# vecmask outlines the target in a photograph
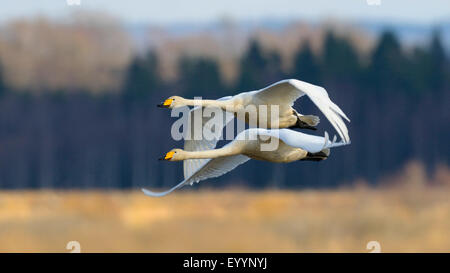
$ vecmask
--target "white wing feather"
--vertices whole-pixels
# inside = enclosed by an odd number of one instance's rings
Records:
[[[336,142],[336,135],[331,142],[329,139],[328,133],[326,131],[324,137],[312,135],[305,134],[300,132],[288,129],[263,129],[259,128],[257,129],[248,129],[251,130],[255,130],[255,134],[275,137],[281,139],[285,143],[290,146],[302,149],[312,153],[320,152],[324,149],[337,147],[350,144],[350,142]]]
[[[211,178],[218,177],[232,170],[238,166],[244,163],[250,159],[246,156],[242,155],[236,155],[234,156],[221,157],[212,159],[205,159],[206,161],[203,165],[194,172],[191,176],[172,188],[166,191],[162,192],[154,192],[143,188],[142,190],[146,195],[154,197],[158,197],[166,195],[177,189],[182,187],[188,184],[192,185],[195,182],[199,182],[203,180]]]
[[[349,118],[345,114],[336,104],[331,101],[326,90],[322,87],[305,82],[293,79],[280,81],[265,88],[256,93],[257,98],[270,104],[288,105],[292,106],[295,100],[296,100],[306,94],[327,118],[335,129],[336,129],[339,135],[344,142],[350,142],[350,140],[347,127],[342,119],[343,118],[350,122]]]
[[[189,151],[211,150],[215,148],[220,136],[211,140],[207,140],[203,135],[203,128],[205,125],[212,117],[204,117],[201,115],[202,107],[197,106],[189,111],[188,122],[188,126],[187,131],[190,132],[190,138],[184,140],[184,150]],[[186,179],[192,176],[193,173],[208,161],[208,159],[191,159],[183,161],[183,166],[184,178]],[[229,122],[233,120],[234,116],[233,114],[222,110],[224,116],[223,125],[225,127]],[[194,118],[195,114],[200,114],[201,116],[201,126],[195,126]],[[194,132],[196,129],[201,131],[196,133],[203,137],[199,140],[193,139],[195,134]],[[226,96],[217,100],[227,100],[233,97],[231,96]],[[223,128],[216,128],[216,130],[222,131]]]

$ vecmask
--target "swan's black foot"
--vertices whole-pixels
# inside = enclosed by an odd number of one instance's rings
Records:
[[[313,130],[317,130],[316,126],[319,124],[320,120],[321,119],[317,116],[311,115],[302,115],[298,114],[295,110],[293,110],[293,114],[297,116],[297,120],[296,124],[290,127],[291,129],[296,128]]]
[[[298,128],[305,129],[314,130],[314,131],[318,129],[314,126],[310,125],[307,123],[298,119],[296,126],[297,124]]]
[[[316,153],[312,153],[308,152],[306,157],[300,160],[307,161],[321,161],[327,159],[329,155],[329,150],[324,150]]]
[[[297,119],[297,121],[295,125],[288,128],[291,129],[296,129],[294,128],[305,129],[314,130],[314,131],[318,129],[314,126],[312,126],[305,122],[300,120],[301,119]]]

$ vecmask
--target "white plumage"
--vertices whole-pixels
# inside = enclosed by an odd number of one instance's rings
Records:
[[[169,190],[162,192],[153,192],[142,188],[145,194],[151,196],[163,196],[187,184],[192,184],[206,179],[220,176],[232,170],[252,158],[260,160],[275,162],[290,162],[298,160],[322,160],[328,157],[330,148],[346,145],[350,143],[350,139],[346,125],[343,120],[351,121],[336,104],[332,102],[326,90],[322,87],[294,79],[280,81],[260,90],[245,92],[215,100],[191,100],[176,96],[170,97],[160,107],[173,108],[184,106],[195,106],[189,113],[187,128],[191,138],[185,139],[184,150],[175,149],[166,154],[165,160],[174,161],[183,161],[184,173],[184,180]],[[201,113],[203,107],[213,107],[215,111],[222,110],[223,122],[219,124],[214,124],[216,132],[224,129],[218,125],[225,126],[242,111],[248,106],[256,106],[257,120],[267,120],[267,128],[251,128],[240,132],[233,141],[219,149],[214,149],[220,137],[220,133],[212,139],[208,139],[203,136],[203,128],[209,124],[211,117],[204,117]],[[296,100],[306,94],[328,119],[341,138],[341,142],[336,142],[336,135],[331,142],[326,131],[324,137],[310,135],[288,129],[278,129],[282,128],[307,128],[299,125],[315,126],[319,121],[318,117],[300,115],[292,106]],[[260,112],[258,107],[263,105],[270,107],[276,104],[279,108],[276,124],[272,124],[273,118],[270,112]],[[277,148],[272,151],[265,151],[260,147],[267,142],[267,138],[279,141]],[[195,114],[199,114],[201,124],[197,124],[194,120]],[[193,136],[200,133],[201,138],[197,140]],[[261,140],[262,136],[266,136],[266,140]],[[195,130],[202,130],[196,133]]]
[[[220,137],[220,135],[214,138],[208,140],[208,139],[204,137],[202,132],[195,132],[195,130],[199,130],[203,131],[203,127],[207,124],[211,117],[204,117],[202,114],[202,107],[197,106],[192,109],[189,112],[187,127],[186,131],[190,133],[190,138],[185,138],[184,145],[184,150],[189,151],[197,151],[214,149]],[[206,159],[190,159],[184,161],[183,164],[184,178],[187,179],[199,168],[208,160]],[[222,125],[225,126],[234,119],[234,114],[224,111],[223,112],[223,120]],[[195,114],[201,116],[201,126],[192,126],[195,124],[194,119]],[[194,140],[193,136],[197,134],[196,133],[203,137],[199,140]],[[219,100],[227,100],[233,97],[230,96],[229,96],[218,99]],[[221,132],[224,128],[217,128],[217,130]]]

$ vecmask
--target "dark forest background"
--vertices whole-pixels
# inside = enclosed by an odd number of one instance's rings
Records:
[[[328,160],[321,162],[296,162],[288,164],[278,164],[256,161],[251,161],[222,177],[203,183],[196,188],[222,186],[276,187],[280,188],[333,187],[352,184],[359,177],[375,185],[380,177],[393,173],[413,159],[423,162],[430,174],[438,164],[448,164],[450,157],[450,78],[449,59],[442,45],[439,32],[434,32],[426,45],[404,48],[392,31],[385,31],[378,38],[375,46],[367,58],[361,57],[350,41],[328,32],[325,37],[323,49],[318,56],[307,43],[302,42],[294,58],[293,66],[288,72],[283,68],[279,52],[264,49],[256,39],[252,41],[240,59],[238,77],[231,83],[224,81],[218,64],[213,58],[185,56],[178,61],[178,78],[166,81],[161,75],[158,54],[151,50],[137,55],[127,67],[125,79],[119,92],[96,94],[87,90],[54,90],[44,93],[35,93],[10,87],[0,74],[0,189],[34,188],[111,188],[168,187],[182,181],[182,163],[159,162],[157,158],[174,147],[182,147],[184,143],[171,140],[170,129],[173,121],[168,110],[156,108],[156,104],[171,95],[189,97],[200,96],[213,99],[261,88],[284,78],[295,78],[324,86],[331,97],[352,120],[348,125],[352,144],[347,147],[334,149]],[[304,114],[318,114],[322,119],[317,132],[305,131],[323,136],[323,131],[334,132],[326,120],[308,99],[303,99],[294,106]]]

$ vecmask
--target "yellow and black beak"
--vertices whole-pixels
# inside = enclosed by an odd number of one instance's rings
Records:
[[[160,160],[165,160],[170,161],[172,158],[175,152],[171,151],[169,152],[164,156],[166,157],[162,157],[158,159]]]
[[[162,103],[157,105],[158,107],[163,108],[169,108],[171,105],[173,101],[173,99],[167,99]]]

